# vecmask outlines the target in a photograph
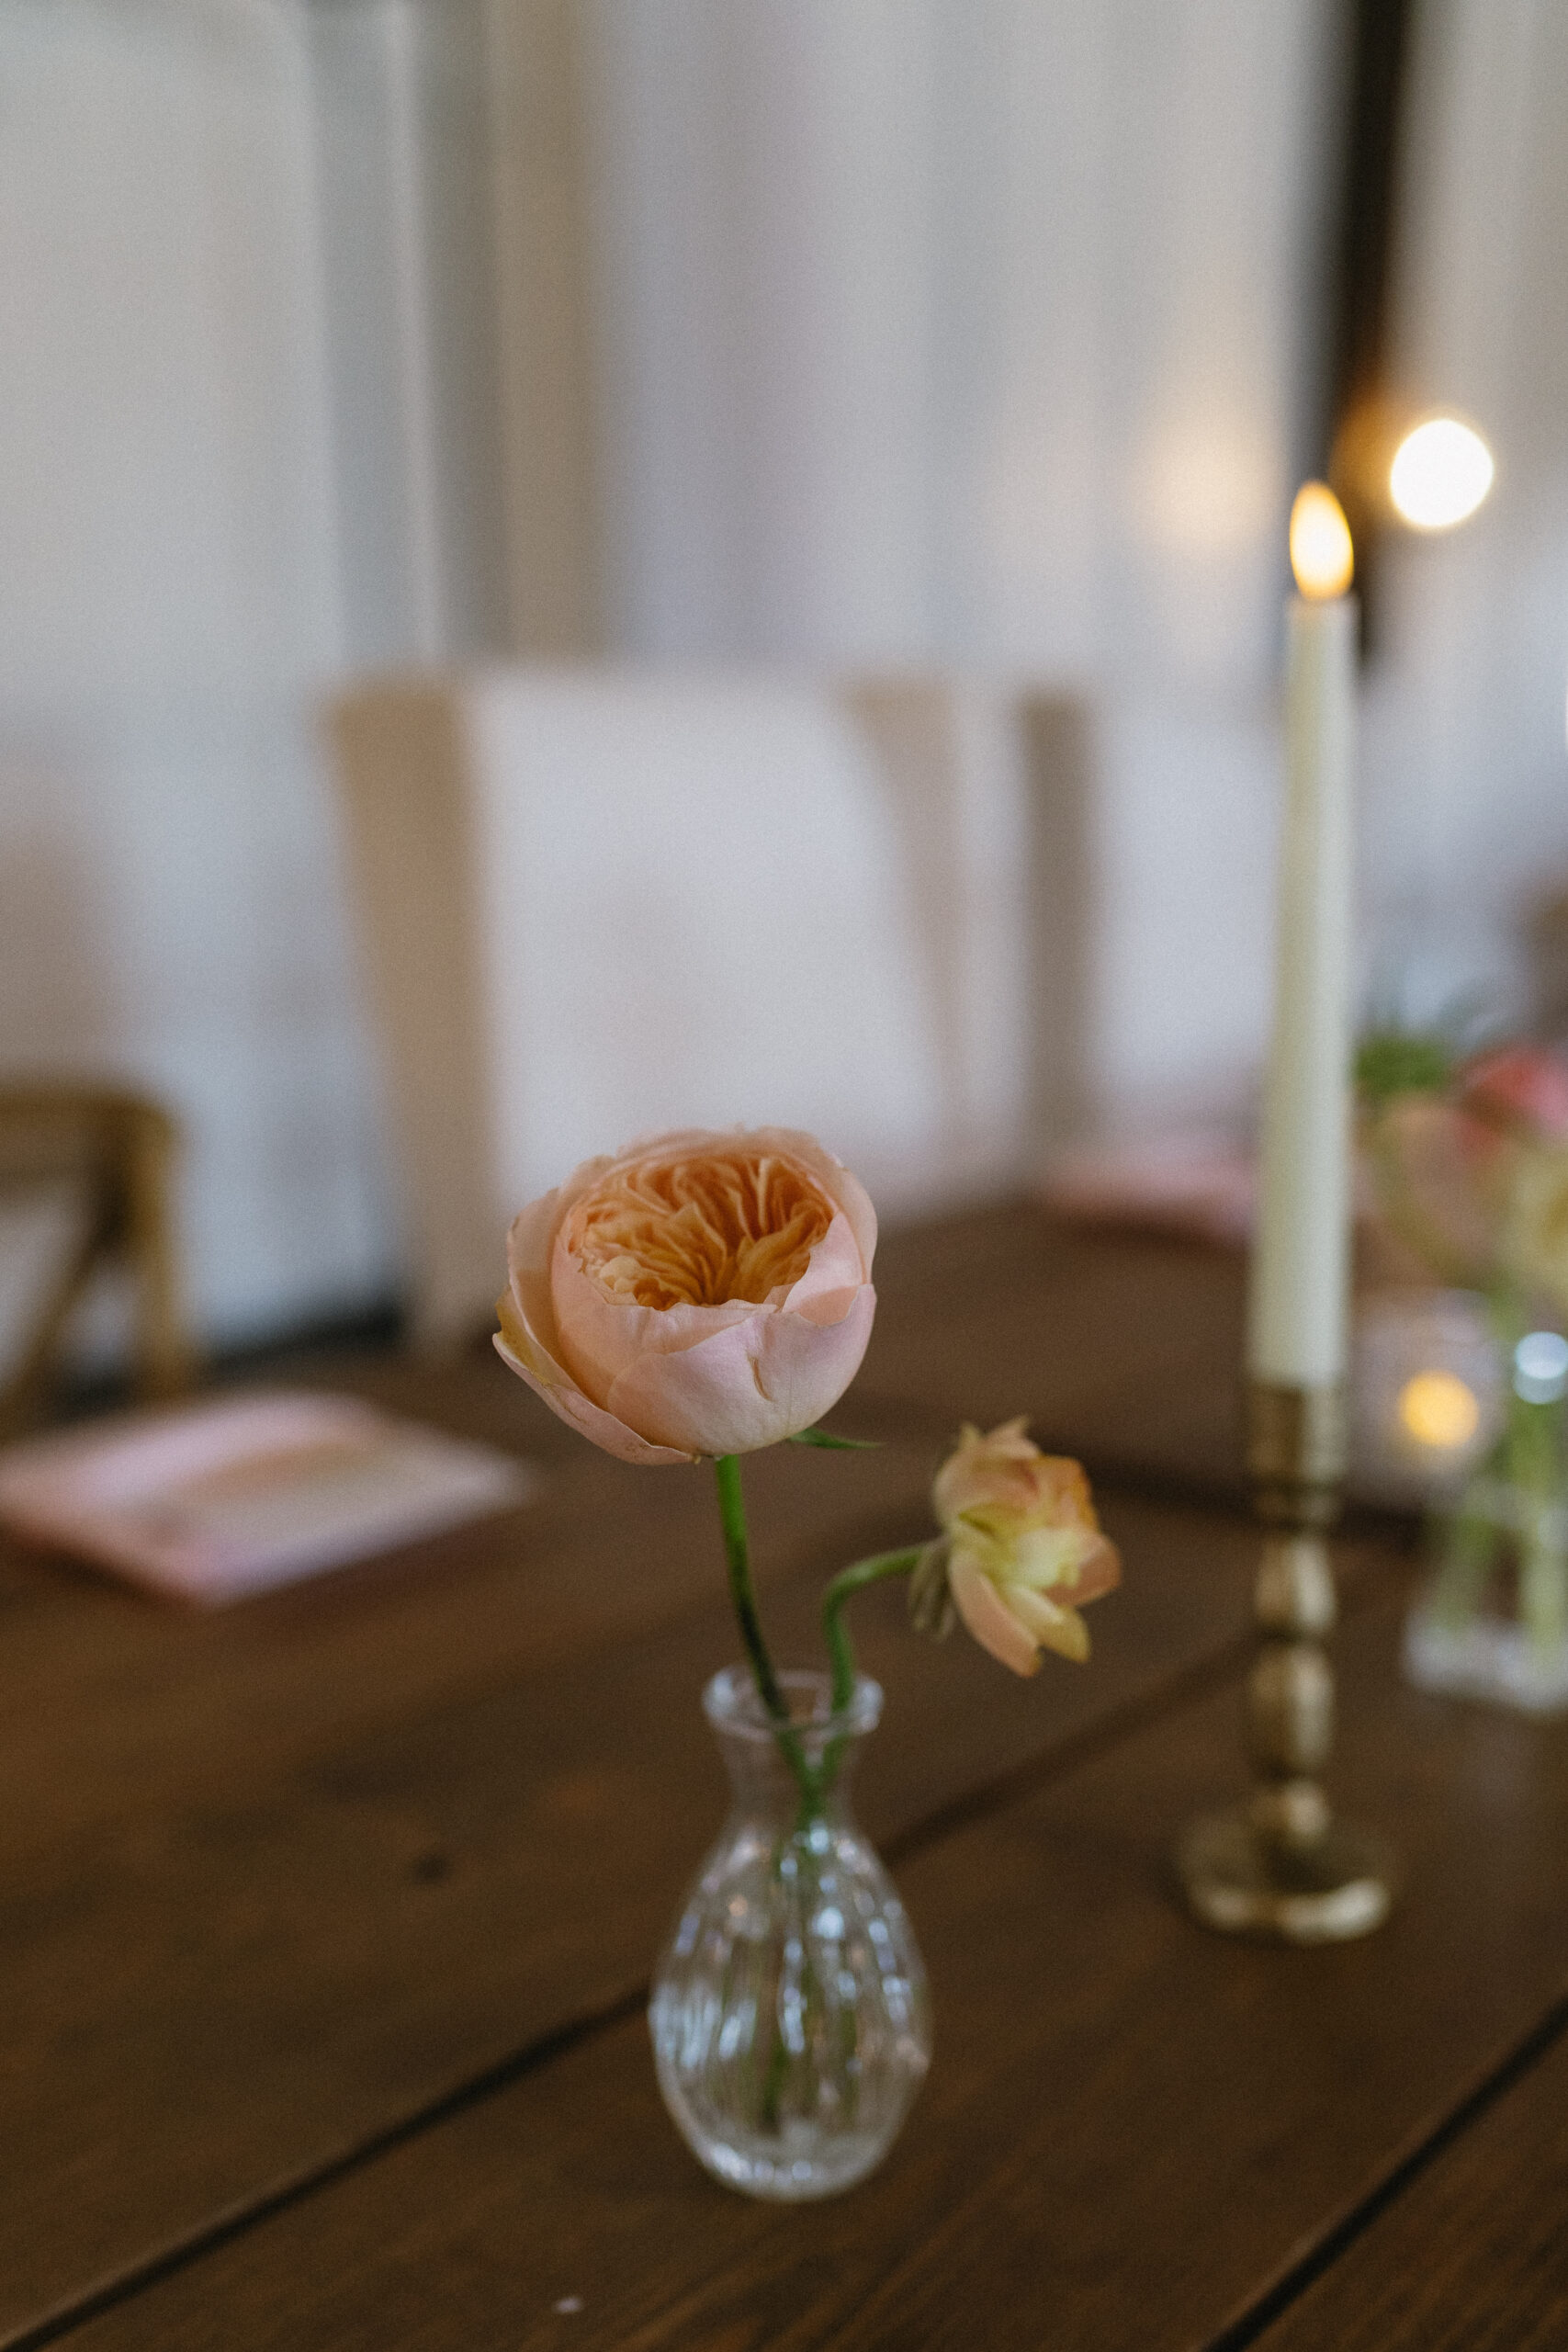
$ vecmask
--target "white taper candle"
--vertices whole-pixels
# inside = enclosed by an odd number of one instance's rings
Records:
[[[1343,592],[1350,578],[1350,538],[1337,503],[1321,485],[1308,485],[1292,513],[1292,555],[1302,594],[1290,603],[1286,734],[1286,797],[1280,867],[1275,1000],[1261,1136],[1258,1207],[1249,1298],[1248,1370],[1258,1382],[1315,1387],[1341,1380],[1345,1371],[1349,1272],[1353,703],[1357,634],[1356,601]]]

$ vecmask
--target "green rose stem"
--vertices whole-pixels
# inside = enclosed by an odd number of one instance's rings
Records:
[[[843,1570],[827,1588],[822,1607],[822,1627],[831,1664],[831,1710],[835,1716],[841,1714],[852,1702],[856,1670],[853,1648],[842,1612],[847,1601],[863,1588],[887,1577],[913,1573],[927,1546],[907,1547],[866,1558]],[[829,1743],[819,1768],[819,1784],[825,1794],[835,1783],[845,1735],[841,1733]]]
[[[913,1572],[927,1546],[918,1545],[867,1557],[842,1571],[827,1588],[822,1607],[822,1627],[831,1663],[831,1707],[835,1715],[847,1708],[852,1700],[856,1668],[852,1645],[841,1612],[852,1595],[875,1581]]]
[[[715,1457],[715,1470],[732,1602],[759,1695],[773,1725],[776,1743],[789,1765],[799,1788],[807,1819],[819,1809],[820,1795],[817,1780],[797,1736],[762,1632],[750,1573],[749,1544],[739,1456]]]

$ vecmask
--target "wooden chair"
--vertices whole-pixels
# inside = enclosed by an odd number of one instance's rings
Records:
[[[153,1102],[128,1092],[41,1084],[0,1085],[0,1198],[36,1195],[70,1184],[80,1196],[79,1229],[25,1337],[19,1360],[0,1383],[0,1434],[7,1435],[44,1414],[68,1321],[96,1273],[111,1266],[129,1270],[134,1291],[131,1367],[134,1394],[148,1400],[174,1396],[188,1385],[194,1360],[181,1309],[169,1196],[170,1172],[179,1134],[171,1116]]]

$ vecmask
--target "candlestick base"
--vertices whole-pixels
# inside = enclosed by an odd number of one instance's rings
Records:
[[[1389,1916],[1397,1884],[1393,1855],[1377,1836],[1334,1819],[1320,1779],[1334,1745],[1334,1681],[1325,1646],[1337,1608],[1325,1534],[1337,1511],[1345,1453],[1343,1395],[1337,1386],[1295,1387],[1258,1382],[1249,1389],[1249,1459],[1263,1530],[1262,1555],[1254,1593],[1259,1645],[1246,1686],[1247,1747],[1255,1779],[1245,1804],[1190,1823],[1179,1840],[1174,1861],[1189,1906],[1200,1922],[1215,1930],[1308,1945],[1347,1940],[1371,1932]]]
[[[1306,1945],[1353,1939],[1377,1928],[1389,1915],[1396,1888],[1392,1852],[1377,1836],[1335,1819],[1319,1835],[1297,1845],[1262,1831],[1246,1805],[1191,1822],[1179,1843],[1175,1862],[1190,1908],[1201,1923],[1219,1931]]]

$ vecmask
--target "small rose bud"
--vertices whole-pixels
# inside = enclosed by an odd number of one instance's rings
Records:
[[[935,1478],[932,1500],[946,1536],[946,1586],[953,1604],[973,1635],[1001,1662],[1021,1676],[1036,1672],[1045,1647],[1080,1663],[1089,1653],[1089,1634],[1078,1609],[1111,1589],[1121,1580],[1118,1553],[1100,1531],[1086,1476],[1077,1461],[1044,1455],[1026,1436],[1021,1417],[985,1435],[968,1425]]]

